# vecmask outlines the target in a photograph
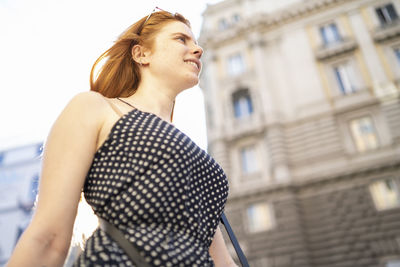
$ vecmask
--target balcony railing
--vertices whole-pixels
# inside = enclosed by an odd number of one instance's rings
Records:
[[[316,58],[319,60],[325,60],[335,56],[350,52],[356,49],[358,45],[357,44],[355,40],[351,38],[341,38],[341,39],[335,42],[323,45],[318,48],[315,54],[316,54]]]
[[[373,39],[377,42],[382,42],[396,37],[400,37],[400,19],[398,19],[390,23],[383,24],[376,28],[375,29],[372,33],[372,35]]]

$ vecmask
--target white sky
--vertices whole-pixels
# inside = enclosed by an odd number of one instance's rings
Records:
[[[0,0],[0,150],[33,142],[42,141],[46,138],[52,124],[69,100],[77,93],[89,90],[89,75],[91,67],[99,55],[111,46],[116,37],[129,26],[142,17],[148,15],[155,6],[173,12],[179,12],[191,21],[193,32],[198,37],[201,27],[202,15],[207,3],[220,2],[216,0],[177,1],[89,0]],[[174,124],[188,135],[202,148],[206,148],[206,133],[202,91],[196,87],[183,92],[177,99],[174,120]]]

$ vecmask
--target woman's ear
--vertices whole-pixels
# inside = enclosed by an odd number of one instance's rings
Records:
[[[148,49],[147,49],[142,46],[138,44],[133,46],[131,51],[132,57],[134,61],[141,65],[145,65],[149,64],[149,53]]]

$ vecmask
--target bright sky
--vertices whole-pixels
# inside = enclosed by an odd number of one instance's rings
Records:
[[[206,9],[206,4],[220,2],[216,0],[177,1],[92,0],[0,0],[0,130],[0,150],[43,140],[46,138],[52,124],[69,100],[77,93],[89,90],[89,75],[91,67],[99,55],[111,46],[116,37],[133,23],[142,17],[148,15],[155,6],[173,12],[179,12],[191,21],[194,34],[198,37],[202,21],[202,12]],[[206,133],[202,91],[196,87],[183,92],[177,100],[174,118],[174,124],[193,139],[201,148],[206,148]]]

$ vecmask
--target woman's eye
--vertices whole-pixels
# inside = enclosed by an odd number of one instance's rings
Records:
[[[185,43],[186,41],[185,37],[181,36],[182,37],[178,37],[178,41],[179,40]]]

